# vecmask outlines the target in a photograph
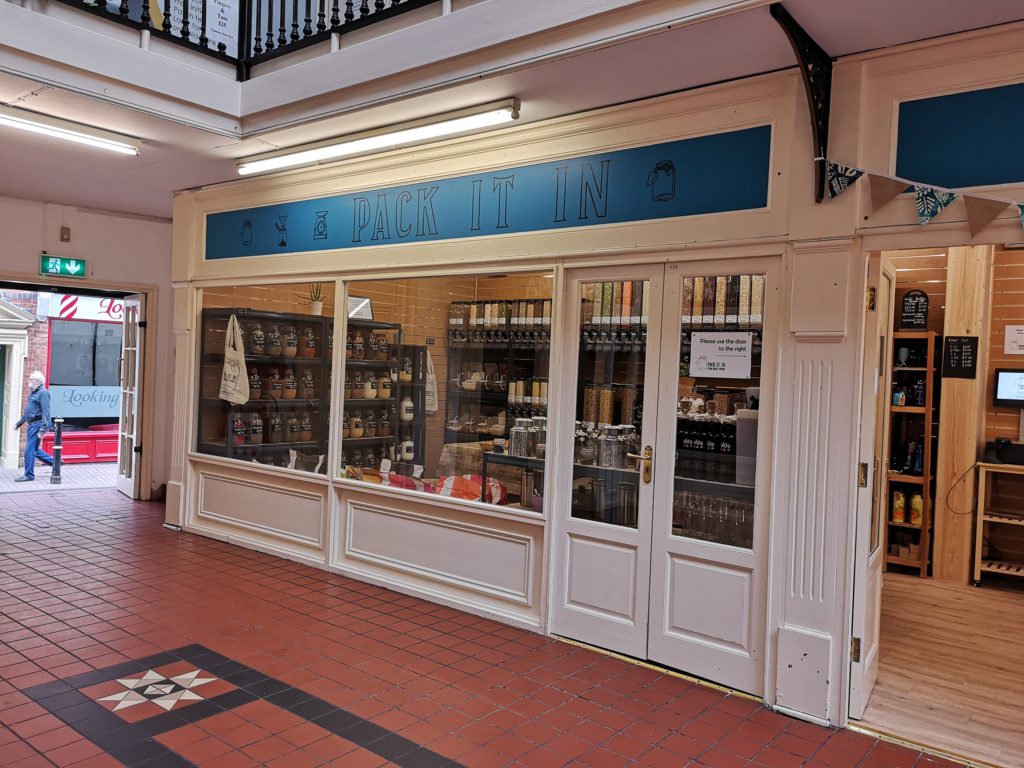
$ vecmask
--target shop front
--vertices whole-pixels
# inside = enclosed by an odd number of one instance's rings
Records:
[[[855,238],[789,240],[792,177],[811,183],[804,135],[792,128],[803,99],[796,76],[781,74],[685,96],[673,96],[442,145],[178,195],[175,214],[176,348],[176,481],[168,487],[168,522],[188,530],[288,557],[504,621],[651,661],[734,688],[805,716],[826,721],[840,711],[843,618],[828,601],[847,565],[834,529],[854,492],[850,461],[856,420],[833,403],[855,400],[864,267]]]

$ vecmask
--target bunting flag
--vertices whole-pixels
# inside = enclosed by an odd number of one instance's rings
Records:
[[[1000,200],[964,195],[963,199],[965,204],[969,228],[972,238],[976,236],[997,218],[1007,207],[1009,203]]]
[[[867,176],[870,182],[872,207],[874,211],[878,211],[897,196],[907,190],[908,181],[868,173]]]
[[[920,185],[914,185],[916,205],[920,223],[926,225],[957,198],[957,193]]]
[[[853,168],[830,161],[828,161],[826,168],[826,194],[829,199],[834,199],[840,195],[863,175],[863,171],[859,169]]]

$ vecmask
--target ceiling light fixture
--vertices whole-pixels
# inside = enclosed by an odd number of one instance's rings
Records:
[[[128,155],[139,155],[142,142],[136,138],[119,134],[82,124],[23,109],[0,105],[0,126],[6,126]]]
[[[519,115],[520,101],[514,98],[351,135],[285,149],[241,159],[236,163],[239,176],[326,162],[353,155],[386,150],[439,138],[495,126],[517,119]]]

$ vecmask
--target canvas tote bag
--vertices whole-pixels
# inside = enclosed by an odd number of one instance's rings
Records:
[[[224,356],[224,362],[221,378],[219,397],[235,405],[245,404],[249,399],[249,389],[242,335],[236,316],[232,314],[228,323],[225,341]]]

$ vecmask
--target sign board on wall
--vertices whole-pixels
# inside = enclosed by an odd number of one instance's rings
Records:
[[[1024,355],[1024,325],[1005,325],[1004,350],[1004,354]]]
[[[750,379],[752,363],[752,334],[731,332],[693,332],[691,336],[690,365],[690,376],[702,377],[738,379]]]
[[[978,349],[979,340],[977,336],[947,336],[944,340],[944,346],[942,366],[942,378],[950,378],[975,379],[977,375]]]
[[[67,320],[84,320],[108,322],[122,322],[124,305],[121,299],[113,297],[97,297],[79,296],[72,294],[48,293],[40,292],[37,296],[37,315]]]
[[[206,260],[285,254],[541,231],[763,208],[767,207],[772,128],[767,125],[658,144],[419,183],[206,215]]]
[[[905,330],[926,330],[928,326],[929,298],[925,292],[917,289],[908,291],[901,300],[900,329]]]
[[[116,386],[103,387],[99,386],[69,386],[51,385],[49,389],[51,396],[51,413],[53,417],[74,418],[110,418],[116,422],[120,415],[120,388]]]

